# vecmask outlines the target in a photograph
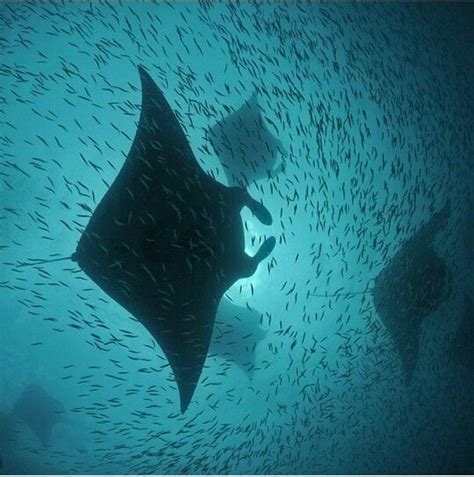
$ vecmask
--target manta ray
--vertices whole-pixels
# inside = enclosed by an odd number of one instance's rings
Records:
[[[417,361],[421,324],[426,317],[437,310],[446,297],[446,291],[451,281],[451,274],[444,260],[437,255],[433,248],[433,241],[440,230],[444,227],[450,212],[449,204],[447,204],[438,212],[409,239],[404,242],[399,250],[382,270],[376,278],[372,292],[375,308],[392,339],[399,354],[407,381],[411,380]]]
[[[250,98],[236,111],[216,122],[209,130],[209,138],[215,152],[224,169],[229,185],[236,186],[248,186],[252,181],[272,177],[284,170],[284,162],[282,161],[276,166],[278,156],[285,154],[281,141],[274,137],[268,129],[264,120],[258,101],[256,91]]]
[[[259,315],[255,310],[240,306],[233,303],[228,299],[224,297],[220,303],[217,312],[214,329],[209,351],[210,355],[214,354],[221,358],[234,363],[242,369],[250,380],[253,378],[255,364],[256,346],[266,337],[266,331],[261,328],[259,324]]]
[[[464,314],[450,348],[449,351],[449,357],[468,369],[472,373],[474,370],[474,301],[467,293],[464,298]]]
[[[271,213],[261,204],[251,197],[245,188],[224,186],[205,173],[198,163],[178,119],[159,88],[141,65],[139,71],[142,89],[142,105],[137,131],[124,165],[93,213],[72,257],[83,271],[107,294],[140,321],[157,341],[169,361],[179,391],[181,412],[185,412],[194,393],[207,355],[218,305],[225,291],[238,280],[252,275],[260,262],[270,254],[275,245],[275,237],[267,238],[254,257],[244,252],[244,233],[240,210],[247,206],[264,225],[272,225]]]
[[[34,384],[25,388],[13,407],[12,414],[24,421],[44,447],[49,443],[51,433],[55,425],[62,420],[65,410],[63,405],[57,400],[52,397],[38,384]]]

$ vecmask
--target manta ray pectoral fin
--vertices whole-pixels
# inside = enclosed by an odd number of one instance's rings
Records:
[[[184,381],[179,381],[178,384],[179,393],[180,401],[180,410],[181,414],[185,413],[190,403],[195,390],[197,386],[197,381],[188,382]]]

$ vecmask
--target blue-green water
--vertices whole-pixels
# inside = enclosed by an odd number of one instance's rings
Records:
[[[457,328],[467,312],[464,296],[474,296],[472,223],[473,171],[473,5],[442,4],[174,3],[63,3],[0,3],[0,183],[1,191],[0,388],[2,473],[473,473],[473,372],[449,356]],[[225,174],[208,141],[206,130],[230,111],[238,109],[257,87],[260,104],[270,129],[287,151],[286,170],[273,178],[252,181],[247,190],[270,209],[275,222],[266,228],[244,209],[247,251],[254,254],[264,235],[277,237],[276,249],[251,278],[239,281],[227,294],[237,305],[254,309],[241,319],[254,319],[255,363],[239,365],[239,335],[223,351],[210,353],[188,411],[180,416],[177,389],[166,359],[148,332],[69,261],[19,269],[21,260],[71,255],[92,211],[115,178],[131,146],[140,110],[139,64],[144,65],[179,115],[201,167],[225,184]],[[435,239],[434,250],[446,263],[453,278],[440,306],[422,321],[418,336],[419,352],[412,380],[405,380],[399,354],[368,293],[327,298],[313,295],[366,290],[404,243],[448,201],[451,205],[448,222]],[[24,420],[11,412],[18,397],[30,384],[38,384],[65,407],[45,446]]]

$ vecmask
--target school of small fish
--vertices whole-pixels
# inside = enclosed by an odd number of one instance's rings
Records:
[[[224,3],[201,0],[195,3],[151,2],[29,2],[0,4],[0,320],[0,416],[31,383],[38,382],[65,407],[64,420],[55,425],[49,444],[44,446],[19,423],[16,432],[0,431],[1,472],[68,473],[300,473],[470,473],[474,472],[473,377],[464,367],[449,359],[449,350],[464,313],[465,294],[474,297],[473,254],[462,234],[474,200],[473,110],[473,35],[474,5],[277,2]],[[29,259],[70,257],[93,211],[117,175],[133,141],[140,110],[140,85],[136,70],[143,63],[171,103],[203,170],[225,184],[227,177],[209,141],[209,128],[243,104],[255,90],[267,127],[287,151],[284,172],[250,182],[249,193],[268,207],[274,219],[271,228],[261,227],[248,211],[243,212],[247,250],[253,254],[268,234],[277,237],[276,249],[251,278],[240,281],[227,292],[226,299],[249,312],[235,319],[260,318],[257,324],[232,326],[231,317],[220,322],[196,392],[185,415],[176,408],[176,384],[161,350],[142,326],[102,292],[72,261],[21,267]],[[451,270],[453,292],[423,323],[419,355],[412,383],[406,384],[399,357],[367,291],[390,258],[448,199],[452,207],[448,224],[435,241],[435,250]]]

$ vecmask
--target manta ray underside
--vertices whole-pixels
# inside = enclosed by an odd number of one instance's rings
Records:
[[[252,181],[272,177],[285,169],[283,161],[275,168],[278,156],[285,153],[280,141],[271,134],[266,125],[255,92],[239,109],[220,120],[209,129],[209,139],[224,169],[229,185],[247,187]]]
[[[438,232],[444,227],[450,212],[448,203],[442,210],[437,213],[410,238],[404,242],[400,249],[379,274],[376,279],[373,291],[374,304],[377,312],[388,331],[399,354],[406,379],[410,381],[414,371],[418,355],[419,340],[422,321],[437,309],[446,297],[446,291],[451,281],[451,275],[445,261],[436,254],[433,248],[433,242]]]
[[[48,444],[52,430],[56,424],[62,420],[65,410],[63,404],[52,397],[39,385],[33,384],[24,389],[24,390],[14,405],[12,410],[12,414],[24,421],[34,434],[44,446]]]
[[[95,210],[79,242],[73,258],[87,275],[111,297],[139,320],[157,341],[170,363],[180,393],[181,413],[186,410],[194,392],[207,355],[218,305],[225,291],[237,280],[252,275],[260,262],[270,254],[275,244],[274,237],[267,239],[253,258],[244,253],[244,234],[240,211],[246,205],[265,226],[272,223],[271,215],[263,205],[251,198],[244,188],[224,187],[202,171],[174,113],[161,91],[144,69],[139,67],[142,89],[142,106],[138,127],[131,149],[119,174]]]

